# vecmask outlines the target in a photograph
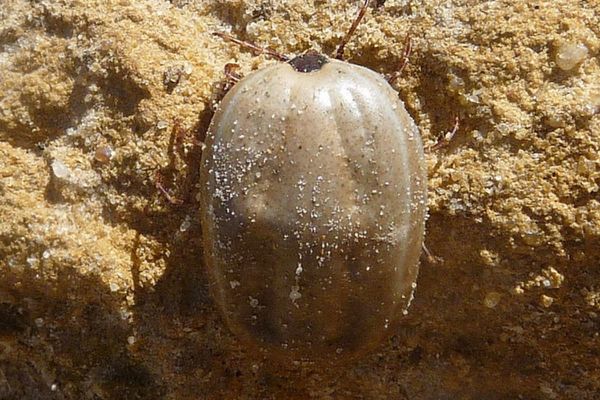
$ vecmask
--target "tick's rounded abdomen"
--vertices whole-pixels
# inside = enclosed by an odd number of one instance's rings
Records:
[[[415,285],[423,237],[426,208],[426,177],[421,140],[416,127],[394,90],[378,74],[365,68],[335,60],[330,60],[318,70],[306,73],[295,71],[290,64],[277,64],[255,72],[235,85],[223,100],[211,123],[201,167],[201,210],[206,260],[214,297],[229,326],[243,341],[288,359],[309,360],[347,358],[370,349],[388,335],[410,303]]]

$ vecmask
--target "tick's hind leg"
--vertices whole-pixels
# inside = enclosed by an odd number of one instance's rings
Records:
[[[184,202],[184,200],[171,194],[169,190],[165,187],[165,177],[160,171],[156,171],[154,177],[154,183],[156,188],[164,197],[171,205],[178,206],[182,205]]]
[[[421,260],[423,260],[427,262],[428,263],[433,265],[443,263],[444,259],[440,257],[435,255],[429,250],[425,244],[425,242],[423,242],[421,246],[422,248]]]
[[[197,135],[197,129],[185,128],[179,119],[175,119],[172,126],[170,143],[168,149],[168,165],[155,172],[153,179],[155,187],[171,205],[177,206],[189,203],[191,193],[195,174],[190,174],[190,167],[194,168],[199,162],[199,158],[205,145]],[[176,186],[174,195],[170,189],[171,186]]]

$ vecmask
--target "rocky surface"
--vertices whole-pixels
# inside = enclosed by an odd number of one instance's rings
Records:
[[[0,399],[191,399],[254,398],[545,399],[594,399],[600,390],[600,133],[600,5],[592,1],[375,1],[346,50],[349,61],[386,74],[398,68],[407,34],[414,42],[410,63],[396,87],[419,126],[426,145],[434,145],[459,116],[461,128],[445,150],[428,152],[430,214],[426,244],[439,260],[423,263],[416,298],[401,330],[372,356],[334,371],[272,366],[241,348],[224,326],[211,300],[203,267],[197,196],[197,177],[201,146],[227,62],[236,62],[243,74],[272,62],[210,34],[222,30],[290,55],[312,48],[331,55],[356,14],[358,2],[201,0],[9,1],[0,4]],[[158,188],[159,183],[173,199],[171,204]]]

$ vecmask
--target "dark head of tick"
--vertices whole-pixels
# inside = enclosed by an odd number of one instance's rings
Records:
[[[324,64],[328,63],[328,58],[314,50],[310,50],[305,53],[296,57],[289,61],[289,64],[298,72],[303,72],[305,73],[320,70]]]

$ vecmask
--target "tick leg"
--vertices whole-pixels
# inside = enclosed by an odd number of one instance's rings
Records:
[[[239,65],[234,63],[227,63],[224,68],[224,74],[226,78],[225,82],[222,84],[220,96],[219,102],[225,94],[243,77],[235,71],[239,69]]]
[[[428,150],[432,151],[436,151],[446,147],[448,146],[452,139],[454,137],[458,130],[460,125],[460,121],[458,116],[455,117],[455,122],[452,130],[444,135],[437,143],[429,147]]]
[[[177,165],[189,165],[193,163],[193,159],[201,152],[195,151],[197,148],[204,149],[205,145],[196,135],[196,130],[185,128],[180,119],[174,118],[173,122],[168,150],[168,154],[169,164],[160,171],[156,171],[154,175],[154,183],[156,188],[167,200],[172,205],[181,205],[188,202],[187,197],[180,198],[171,194],[167,188],[166,179],[165,174],[170,177],[173,177],[173,181],[179,181],[181,176]],[[177,185],[177,193],[188,193],[182,188],[187,185]]]
[[[173,139],[173,144],[178,153],[181,158],[185,158],[186,154],[185,145],[190,145],[204,149],[205,144],[195,136],[195,132],[191,129],[184,128],[180,120],[175,118],[173,125],[172,131]]]
[[[224,73],[227,78],[235,84],[236,83],[243,77],[235,71],[241,67],[237,64],[233,63],[227,63],[224,68]]]
[[[350,28],[350,29],[342,40],[337,49],[336,53],[335,58],[339,60],[344,60],[344,49],[346,45],[355,31],[357,27],[363,18],[365,14],[369,4],[369,0],[365,0],[363,6],[361,7],[357,16]]]
[[[389,78],[387,79],[389,84],[392,85],[402,74],[409,62],[411,51],[412,53],[412,43],[410,35],[407,35],[405,41],[404,49],[398,70],[391,74]]]
[[[422,248],[425,258],[429,264],[437,264],[443,261],[443,259],[432,254],[432,253],[427,247],[424,242],[422,244]]]
[[[163,184],[164,178],[162,174],[158,171],[155,174],[154,181],[156,187],[165,197],[168,201],[170,203],[173,205],[180,205],[184,203],[183,200],[182,200],[171,195],[166,189]]]
[[[241,80],[242,76],[235,71],[239,69],[239,65],[234,63],[227,63],[224,68],[225,79],[218,82],[215,86],[215,91],[211,102],[213,106],[213,110],[216,109],[217,105],[234,85]]]
[[[273,50],[265,47],[261,47],[249,42],[240,40],[226,33],[222,32],[213,32],[213,35],[218,36],[222,38],[227,41],[230,41],[239,45],[239,46],[248,48],[252,50],[256,54],[264,54],[279,60],[285,62],[289,61],[289,57]]]

